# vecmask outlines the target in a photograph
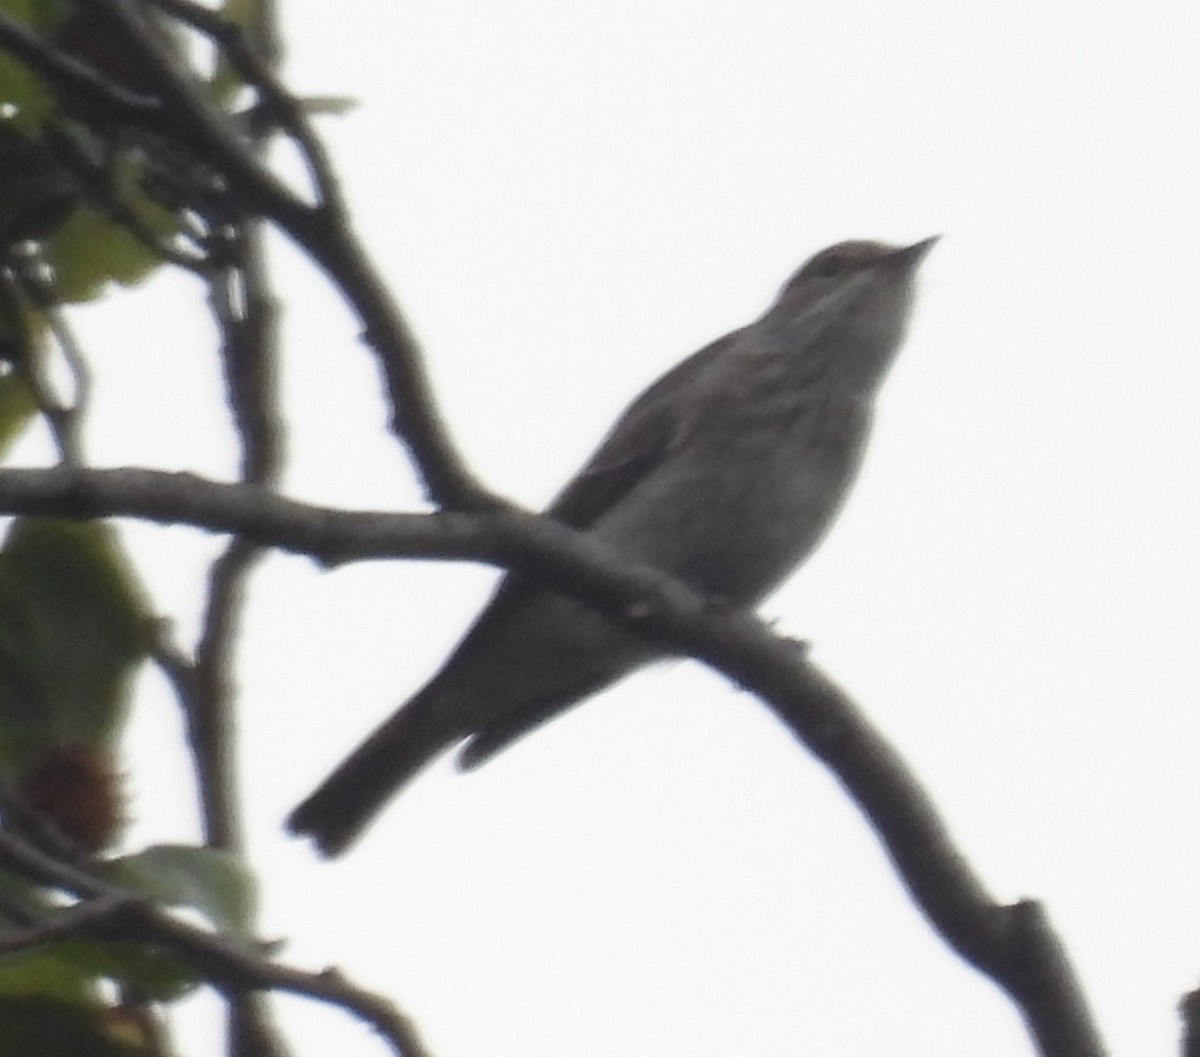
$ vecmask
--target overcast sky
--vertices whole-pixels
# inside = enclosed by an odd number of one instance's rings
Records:
[[[629,398],[683,355],[757,315],[804,257],[841,238],[944,239],[925,263],[911,336],[886,387],[865,473],[827,544],[762,610],[856,696],[925,780],[965,851],[1000,899],[1042,898],[1070,949],[1115,1054],[1172,1053],[1179,994],[1200,983],[1199,563],[1200,173],[1200,11],[1191,0],[927,3],[431,2],[336,4],[294,0],[282,5],[296,90],[356,97],[354,113],[322,122],[363,236],[421,337],[442,406],[471,464],[497,491],[538,506],[569,476]],[[257,577],[240,667],[249,830],[265,889],[264,933],[289,939],[285,958],[314,968],[337,961],[352,978],[393,995],[441,1057],[587,1057],[901,1053],[1017,1057],[1032,1051],[1008,1000],[949,953],[908,903],[868,829],[832,781],[753,699],[689,662],[640,674],[542,730],[470,778],[441,763],[396,803],[345,860],[325,865],[279,831],[283,815],[370,728],[428,676],[486,596],[492,573],[447,565],[367,565],[324,574],[299,559],[273,558]],[[386,435],[374,366],[323,281],[280,243],[275,261],[284,297],[292,494],[349,505],[411,509],[419,498],[399,447]],[[129,333],[127,307],[84,312],[80,324],[101,376],[91,449],[97,462],[230,469],[199,289],[184,277],[140,290],[139,332]],[[194,833],[178,738],[177,715],[156,676],[146,676],[130,754],[137,842]],[[187,635],[204,542],[179,531],[131,530],[158,601]],[[300,1054],[384,1052],[363,1030],[325,1009],[287,1002]]]

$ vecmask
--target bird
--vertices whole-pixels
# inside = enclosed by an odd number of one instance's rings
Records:
[[[548,506],[546,515],[609,545],[619,556],[673,575],[695,590],[733,606],[753,607],[812,552],[835,520],[861,463],[878,390],[906,335],[918,267],[939,236],[906,245],[854,239],[828,247],[804,262],[759,319],[708,344],[660,377],[628,406],[585,465]],[[381,724],[286,820],[291,833],[310,837],[325,857],[342,853],[393,797],[430,761],[461,742],[460,766],[473,768],[541,724],[665,653],[594,610],[522,572],[509,573],[444,664],[417,693]]]

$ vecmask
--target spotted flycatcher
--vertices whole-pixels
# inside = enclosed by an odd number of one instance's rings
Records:
[[[572,528],[588,532],[630,559],[675,575],[695,589],[739,606],[753,606],[815,548],[837,514],[860,465],[877,391],[901,343],[912,304],[916,269],[936,238],[900,248],[870,241],[845,241],[814,256],[791,278],[762,318],[700,350],[664,375],[631,404],[588,462],[551,505],[546,513]],[[436,754],[466,739],[460,762],[473,767],[529,730],[662,654],[598,612],[523,575],[510,574],[446,663],[418,693],[383,723],[289,818],[290,830],[311,836],[325,855],[339,854],[395,793]]]

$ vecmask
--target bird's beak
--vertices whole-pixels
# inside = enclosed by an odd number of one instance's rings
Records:
[[[910,245],[894,251],[887,256],[887,261],[912,267],[916,266],[940,239],[941,235],[935,235]]]

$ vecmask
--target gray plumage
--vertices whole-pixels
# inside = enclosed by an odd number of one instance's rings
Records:
[[[814,256],[796,273],[761,319],[706,346],[661,377],[630,405],[584,467],[546,511],[569,526],[593,533],[631,559],[670,572],[699,590],[738,605],[754,605],[814,549],[832,523],[859,468],[876,393],[905,335],[917,267],[936,238],[902,248],[866,241],[843,242]],[[324,854],[339,854],[409,778],[443,750],[466,739],[460,761],[473,767],[527,731],[658,656],[655,650],[584,605],[516,574],[509,576],[439,672],[355,751],[288,819],[291,831],[311,835]]]

